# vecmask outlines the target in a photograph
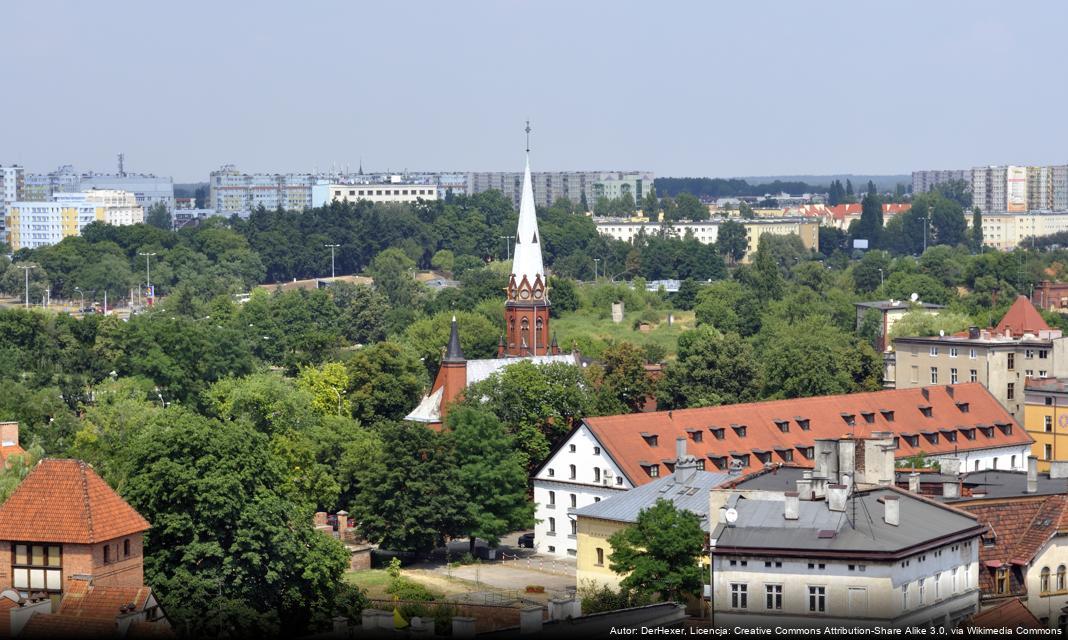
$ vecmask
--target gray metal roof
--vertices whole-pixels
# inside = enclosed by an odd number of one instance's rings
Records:
[[[975,493],[985,491],[985,498],[1018,497],[1036,495],[1054,495],[1068,492],[1068,479],[1064,478],[1051,479],[1048,473],[1040,473],[1037,477],[1037,492],[1032,494],[1026,493],[1027,474],[1023,471],[987,470],[964,474],[963,484],[971,490],[973,496],[963,496],[960,500],[976,499]]]
[[[804,471],[813,472],[812,468],[788,467],[783,466],[763,473],[746,478],[738,482],[735,487],[740,489],[774,491],[780,492],[797,490],[797,481],[802,479]]]
[[[702,530],[709,531],[709,491],[732,478],[728,473],[693,471],[692,476],[684,480],[676,478],[677,474],[673,474],[643,485],[616,496],[573,510],[574,515],[623,522],[636,522],[639,512],[654,505],[659,498],[668,499],[678,508],[692,512],[702,519]]]
[[[828,552],[893,553],[936,539],[964,532],[977,526],[976,520],[946,508],[891,489],[879,489],[856,493],[854,506],[847,502],[845,512],[831,512],[824,500],[800,501],[798,520],[785,520],[783,499],[748,499],[737,495],[734,505],[739,517],[733,525],[718,523],[710,536],[716,540],[716,548],[731,547],[808,550]],[[899,497],[900,526],[887,525],[883,520],[884,509],[881,499],[887,496]],[[832,530],[833,536],[820,534]],[[850,524],[855,511],[855,526]]]

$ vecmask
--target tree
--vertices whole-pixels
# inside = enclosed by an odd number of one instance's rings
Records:
[[[550,287],[549,295],[552,303],[550,310],[551,316],[555,318],[559,317],[563,312],[574,311],[578,309],[580,303],[576,287],[574,281],[566,278],[556,277],[555,275],[550,277],[549,283]]]
[[[455,262],[455,256],[453,252],[446,249],[442,249],[435,253],[431,261],[432,268],[445,273],[451,274],[453,270]]]
[[[774,254],[770,235],[764,235],[760,239],[752,270],[747,272],[752,274],[752,287],[762,299],[766,301],[778,299],[782,297],[785,285],[782,270]]]
[[[742,403],[756,399],[761,388],[761,374],[751,346],[736,333],[723,334],[704,324],[679,336],[677,359],[668,365],[658,386],[657,398],[658,406],[665,408],[680,408]]]
[[[739,214],[742,219],[754,219],[756,216],[755,212],[752,207],[746,202],[742,201],[739,205]]]
[[[352,414],[351,401],[345,397],[350,385],[350,378],[346,367],[339,363],[325,363],[319,367],[308,366],[301,369],[297,380],[297,384],[299,388],[311,394],[313,407],[324,415],[335,414],[339,416]]]
[[[495,547],[502,536],[508,532],[532,526],[534,506],[527,498],[527,477],[523,456],[515,450],[514,439],[491,412],[467,406],[459,406],[447,414],[446,423],[455,452],[460,486],[465,497],[466,509],[466,528],[473,555],[476,538],[482,538]]]
[[[875,291],[889,274],[891,262],[889,254],[883,251],[868,251],[852,269],[852,276],[856,290],[863,293]]]
[[[734,264],[745,256],[748,249],[748,241],[745,226],[738,222],[727,220],[719,226],[717,238],[717,246],[719,253],[727,258],[730,264]]]
[[[421,291],[421,286],[414,278],[415,262],[400,249],[396,248],[390,248],[378,254],[372,262],[369,271],[374,279],[376,289],[383,292],[393,307],[405,307],[410,306],[417,302]]]
[[[397,342],[387,341],[375,344],[356,351],[344,365],[347,371],[348,387],[342,391],[351,407],[351,415],[365,424],[373,424],[381,420],[399,420],[416,406],[426,385],[426,372],[413,351]]]
[[[809,316],[791,324],[783,322],[766,323],[761,330],[760,343],[764,346],[757,355],[763,364],[765,397],[788,398],[838,394],[875,390],[881,387],[882,361],[872,348],[854,336],[828,324],[821,316]]]
[[[671,501],[659,497],[655,504],[639,513],[635,524],[614,533],[607,541],[611,547],[610,570],[624,576],[620,582],[621,589],[630,589],[646,594],[656,594],[668,601],[682,601],[685,597],[699,593],[702,583],[702,571],[700,561],[703,553],[704,537],[699,518],[691,512],[677,509]]]
[[[163,203],[157,203],[150,206],[144,215],[145,223],[162,230],[170,231],[172,228],[172,216]]]
[[[387,334],[386,320],[391,310],[388,299],[378,290],[366,285],[351,285],[342,282],[333,284],[334,301],[340,310],[340,322],[342,332],[346,339],[359,344],[370,344],[384,340]]]
[[[651,186],[642,198],[642,203],[641,207],[644,216],[654,220],[656,219],[659,209],[659,205],[655,190],[656,189]]]
[[[470,311],[442,311],[428,318],[421,319],[408,326],[399,342],[412,349],[423,362],[431,376],[436,374],[444,349],[448,342],[452,316],[457,318],[462,349],[467,358],[486,358],[495,356],[503,325],[492,323],[484,316]]]
[[[970,247],[973,253],[978,253],[982,251],[983,243],[983,232],[982,213],[979,207],[974,207],[973,210],[970,243]]]
[[[426,552],[444,543],[446,537],[466,533],[468,499],[464,494],[453,448],[447,435],[432,431],[421,424],[384,422],[378,428],[382,443],[381,453],[366,462],[364,468],[359,471],[360,489],[349,510],[360,524],[360,531],[371,541],[389,550]]]
[[[708,219],[710,214],[707,206],[701,203],[698,198],[687,193],[680,193],[674,200],[675,207],[673,219],[680,220],[700,221]]]
[[[636,412],[642,409],[653,392],[654,385],[645,369],[645,358],[643,350],[630,342],[622,341],[608,347],[602,352],[599,363],[587,369],[593,385],[597,392],[597,412],[603,415],[626,412]]]
[[[680,284],[679,289],[671,299],[677,309],[689,310],[693,308],[697,301],[697,296],[701,286],[692,278],[686,278]]]
[[[883,226],[882,201],[874,191],[869,191],[862,200],[862,212],[854,237],[856,239],[867,239],[871,248],[878,246]]]

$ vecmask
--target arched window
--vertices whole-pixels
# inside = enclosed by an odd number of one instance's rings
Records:
[[[1050,592],[1050,570],[1048,567],[1044,567],[1041,571],[1040,578],[1040,591],[1042,594],[1046,594]]]
[[[1016,468],[1016,455],[1012,455],[1011,458],[1011,468],[1014,469]]]
[[[521,344],[529,347],[530,343],[529,328],[529,322],[527,318],[523,318],[521,321],[520,338],[521,338],[520,343]]]
[[[1068,588],[1068,584],[1066,584],[1066,566],[1062,564],[1058,567],[1057,572],[1057,576],[1056,587],[1057,591],[1064,591]]]
[[[535,344],[543,346],[545,345],[543,335],[543,319],[539,316],[536,320]]]

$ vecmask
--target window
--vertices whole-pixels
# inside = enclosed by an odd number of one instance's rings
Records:
[[[570,479],[576,479],[577,475],[576,470],[576,466],[572,463],[570,466],[569,464]]]
[[[25,590],[61,591],[62,558],[61,547],[56,545],[33,545],[15,543],[13,547],[12,572],[12,586],[16,589]]]
[[[766,608],[769,610],[781,610],[783,601],[783,585],[779,584],[766,584]]]
[[[1053,449],[1051,444],[1044,444],[1044,453],[1043,460],[1051,460],[1053,456]]]
[[[919,587],[919,591],[918,602],[921,606],[925,604],[925,585],[926,579],[921,578],[918,583]]]
[[[570,498],[570,504],[572,508],[576,508],[577,506],[577,495],[572,493],[573,494],[569,494]]]
[[[621,476],[617,476],[616,479],[616,485],[622,485],[623,483],[623,477]]]
[[[969,358],[972,359],[976,359],[977,357],[977,350],[974,348],[970,348],[969,351]]]
[[[918,383],[918,366],[913,364],[911,368],[911,373],[910,380],[913,384]]]
[[[951,384],[957,384],[958,382],[958,372],[957,368],[951,368],[950,374],[951,376]]]
[[[1014,399],[1015,386],[1014,383],[1008,383],[1006,392],[1007,396],[1007,399],[1011,400]]]
[[[1051,573],[1049,567],[1043,567],[1040,574],[1040,594],[1047,595],[1050,591],[1050,575]]]
[[[554,507],[556,502],[555,497],[555,491],[549,491],[549,500],[548,504],[550,507]]]
[[[1004,594],[1008,592],[1008,587],[1009,581],[1007,569],[998,569],[996,573],[995,592],[998,594]]]
[[[696,430],[691,433],[692,438],[695,443],[699,443],[703,441],[703,432]]]
[[[698,459],[696,463],[697,465],[697,469],[701,471],[705,471],[705,463],[704,459]]]
[[[977,370],[975,369],[971,369],[970,372],[970,376],[969,378],[970,382],[977,382]]]
[[[648,473],[650,477],[659,477],[659,465],[655,465],[655,464],[648,467]]]
[[[548,476],[550,477],[554,477],[555,475],[555,471],[553,468],[549,468],[548,472]]]
[[[938,371],[937,367],[930,367],[930,378],[931,384],[938,384]]]
[[[826,588],[822,586],[808,586],[808,596],[809,600],[808,605],[808,610],[811,612],[824,612],[826,604]]]
[[[1046,378],[1048,373],[1047,370],[1039,370],[1039,375],[1038,377],[1042,378]]]
[[[554,517],[548,518],[549,528],[548,533],[551,535],[555,535],[556,531],[556,521]]]
[[[595,446],[593,450],[594,455],[600,455],[601,451],[601,449],[599,446]]]
[[[1068,586],[1066,583],[1066,568],[1063,564],[1058,567],[1056,577],[1056,590],[1060,592],[1065,591]]]
[[[950,350],[949,357],[954,358],[958,357],[958,348],[956,347],[951,347]]]
[[[1053,431],[1053,423],[1052,416],[1046,415],[1044,418],[1044,431],[1048,433]]]
[[[910,584],[906,584],[902,586],[902,609],[907,611],[909,604],[908,595],[909,585]]]
[[[1015,362],[1015,353],[1007,353],[1007,366],[1008,370],[1014,370]]]
[[[1048,357],[1048,350],[1044,349],[1041,349],[1038,351],[1039,359],[1047,359]]]
[[[731,608],[736,609],[744,609],[748,608],[747,595],[748,586],[744,583],[731,583]]]
[[[129,539],[124,539],[123,544],[123,557],[127,559],[130,555],[130,543]]]
[[[941,596],[940,590],[941,580],[941,572],[935,574],[934,579],[934,595],[935,601],[939,600]]]
[[[1034,350],[1032,349],[1025,349],[1025,359],[1033,359],[1034,357]]]
[[[593,469],[594,473],[594,482],[600,482],[601,478],[601,469],[596,467]]]
[[[937,346],[931,346],[929,351],[929,355],[932,356],[938,356],[939,354],[939,350]]]
[[[576,536],[577,534],[577,520],[571,520],[570,522],[571,536]]]
[[[601,501],[601,498],[599,497],[594,497],[594,502],[596,503]]]
[[[604,566],[604,548],[596,548],[596,566]]]
[[[576,445],[574,444],[570,444],[569,447],[569,452],[576,452]]]

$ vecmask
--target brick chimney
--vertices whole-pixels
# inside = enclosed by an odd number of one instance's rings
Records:
[[[8,421],[10,422],[0,422],[0,445],[5,446],[14,446],[19,444],[19,422]]]

